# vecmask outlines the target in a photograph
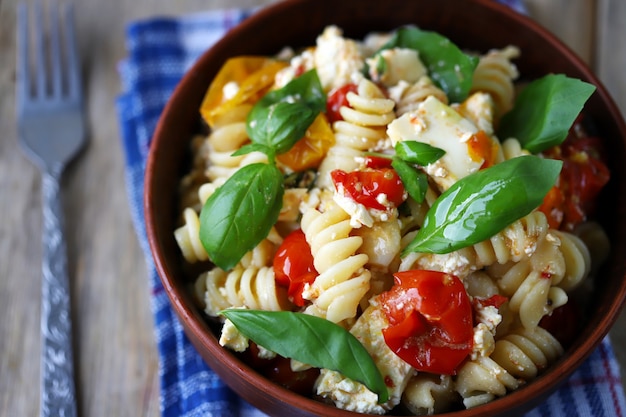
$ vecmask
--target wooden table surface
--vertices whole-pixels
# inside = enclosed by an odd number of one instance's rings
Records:
[[[114,102],[121,89],[116,65],[125,56],[124,29],[127,21],[156,15],[167,15],[230,7],[248,7],[266,4],[272,0],[75,0],[80,52],[84,61],[90,135],[89,148],[67,169],[63,184],[63,192],[71,283],[79,411],[80,416],[159,416],[159,385],[157,359],[149,301],[148,282],[144,260],[132,226],[124,179],[124,166]],[[0,0],[0,356],[0,416],[36,416],[39,408],[39,324],[41,268],[41,181],[37,169],[21,155],[17,143],[14,106],[15,60],[15,18],[16,0]],[[525,0],[531,15],[558,35],[587,61],[611,91],[626,114],[626,47],[622,42],[626,37],[626,3],[622,0]],[[622,315],[612,334],[615,350],[626,376],[626,314]]]

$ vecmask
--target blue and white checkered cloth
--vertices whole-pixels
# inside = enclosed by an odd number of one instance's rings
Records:
[[[182,327],[175,316],[156,272],[147,241],[142,202],[145,163],[152,135],[164,106],[178,82],[198,57],[228,30],[249,15],[252,11],[231,9],[214,11],[175,18],[155,18],[130,23],[126,32],[128,56],[119,66],[123,91],[116,104],[121,127],[122,143],[126,160],[126,178],[134,224],[147,261],[151,291],[150,296],[155,325],[155,334],[158,347],[161,390],[161,411],[163,417],[225,416],[265,416],[234,394],[203,361],[184,334]],[[541,405],[529,413],[527,417],[586,416],[601,417],[624,416],[626,409],[619,368],[608,337],[582,366],[570,378],[566,384]],[[502,1],[521,10],[517,0]]]

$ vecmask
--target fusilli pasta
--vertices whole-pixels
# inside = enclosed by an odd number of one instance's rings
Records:
[[[430,228],[431,215],[463,179],[499,164],[551,157],[545,152],[525,159],[509,160],[530,154],[516,137],[497,138],[501,116],[512,108],[516,92],[514,83],[519,74],[513,61],[521,54],[517,47],[509,46],[479,55],[470,90],[452,94],[435,68],[423,65],[420,53],[402,42],[397,46],[391,33],[372,34],[362,42],[344,37],[340,28],[329,26],[312,47],[271,58],[272,75],[264,74],[263,90],[278,93],[265,96],[282,100],[258,111],[269,111],[267,131],[297,124],[293,117],[282,120],[279,113],[301,98],[300,92],[279,95],[298,78],[317,74],[305,81],[317,85],[316,113],[326,105],[326,116],[311,114],[326,123],[324,141],[314,134],[316,125],[298,126],[297,135],[258,139],[254,126],[266,120],[254,119],[261,94],[246,95],[242,103],[212,104],[209,134],[196,136],[192,142],[193,166],[181,182],[180,221],[173,234],[186,263],[195,263],[193,270],[203,269],[192,289],[195,300],[211,318],[223,324],[220,344],[241,353],[249,347],[248,339],[219,314],[225,309],[286,310],[324,318],[351,332],[371,356],[388,389],[390,399],[382,404],[370,389],[335,370],[321,368],[311,392],[343,409],[382,415],[398,406],[417,415],[440,413],[463,406],[469,409],[493,400],[535,379],[563,353],[563,345],[547,330],[552,312],[582,293],[610,250],[608,239],[600,225],[586,220],[575,228],[556,230],[554,219],[539,203],[520,212],[516,221],[499,224],[479,244],[451,229],[459,249],[446,253],[409,252],[417,234]],[[213,266],[200,238],[200,213],[208,198],[212,204],[227,192],[215,194],[241,167],[260,162],[273,171],[267,176],[280,192],[268,195],[254,188],[264,198],[245,200],[253,218],[260,206],[277,209],[260,220],[271,231],[238,248],[255,247],[240,258]],[[437,286],[449,297],[434,309],[453,310],[458,339],[441,337],[447,330],[430,320],[444,321],[443,314],[422,311],[424,306],[440,302],[420,293],[420,283]],[[241,80],[234,80],[221,87],[224,98],[238,97]],[[446,356],[440,361],[401,355],[412,348],[422,356]],[[292,371],[307,369],[312,365],[291,359]],[[234,152],[251,143],[255,151],[234,157]],[[480,197],[474,210],[487,203]],[[265,58],[254,57],[255,67]],[[289,163],[302,158],[307,164]],[[280,211],[275,206],[282,194]],[[231,241],[245,237],[239,232]],[[477,219],[462,217],[469,224]]]
[[[358,85],[358,93],[348,92],[347,97],[350,107],[343,106],[340,110],[344,120],[337,121],[332,125],[335,133],[335,145],[330,148],[326,157],[322,162],[319,171],[318,186],[332,189],[332,182],[330,178],[330,172],[335,169],[341,169],[348,172],[356,169],[359,165],[358,158],[362,156],[363,152],[375,148],[380,142],[386,138],[385,128],[395,117],[394,111],[395,101],[386,98],[378,86],[368,80],[362,80]]]
[[[354,318],[357,313],[357,308],[362,297],[368,292],[371,272],[363,268],[368,261],[368,255],[357,252],[364,240],[357,236],[349,236],[352,229],[349,216],[344,210],[334,204],[330,204],[326,211],[322,213],[316,209],[309,209],[303,214],[301,225],[307,241],[310,245],[315,267],[319,275],[304,296],[312,302],[311,306],[307,308],[306,312],[315,315],[324,317],[331,321],[338,323],[344,320]]]
[[[497,114],[501,115],[512,109],[515,92],[513,82],[519,75],[516,66],[510,61],[519,57],[520,53],[519,49],[514,46],[509,46],[503,49],[495,49],[481,56],[473,77],[471,92],[479,91],[491,93],[496,105]]]

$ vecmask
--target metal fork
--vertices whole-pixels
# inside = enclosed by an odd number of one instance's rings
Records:
[[[60,188],[61,179],[64,169],[84,145],[86,141],[80,67],[75,38],[72,5],[65,5],[61,14],[57,3],[50,3],[48,25],[44,21],[41,1],[37,1],[34,8],[34,25],[30,34],[28,9],[25,4],[19,4],[17,20],[17,65],[16,104],[18,131],[21,146],[30,159],[39,167],[42,176],[43,212],[43,244],[41,334],[42,340],[41,363],[41,393],[40,416],[77,416],[75,389],[69,288],[66,247],[63,230],[64,226]],[[44,25],[49,27],[47,38]]]

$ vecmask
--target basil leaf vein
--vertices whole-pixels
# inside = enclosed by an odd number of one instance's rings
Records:
[[[419,230],[413,241],[403,250],[403,255],[412,252],[420,252],[445,254],[486,240],[517,220],[528,214],[541,204],[546,194],[555,183],[562,165],[560,161],[529,155],[509,160],[472,174],[456,182],[437,199],[426,215],[423,227]]]
[[[379,396],[379,404],[388,401],[388,389],[380,372],[368,352],[355,336],[340,326],[322,318],[306,314],[286,311],[268,311],[241,309],[228,309],[220,313],[230,320],[241,333],[259,345],[284,357],[291,358],[318,368],[334,370],[351,379],[362,383]]]
[[[200,225],[199,238],[213,263],[224,270],[228,270],[234,267],[244,254],[251,250],[266,237],[272,226],[277,220],[281,208],[284,191],[283,176],[279,169],[273,164],[256,163],[243,167],[237,171],[207,199],[200,213]]]
[[[392,166],[398,174],[409,196],[419,203],[423,203],[428,187],[428,180],[426,174],[400,158],[392,158]]]

